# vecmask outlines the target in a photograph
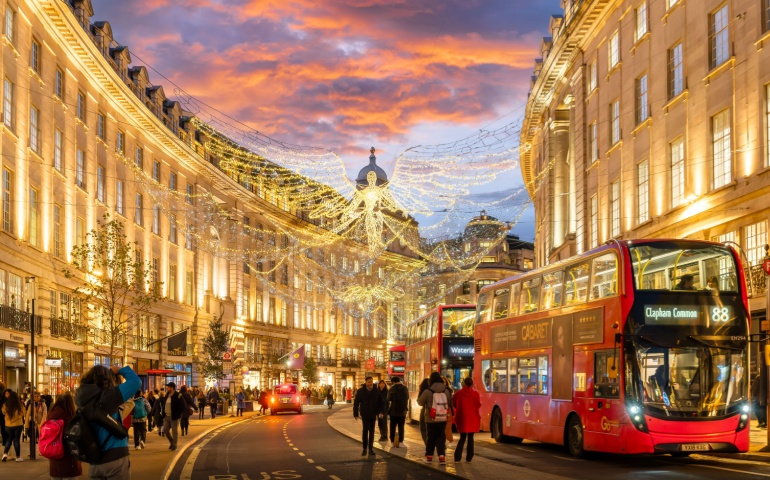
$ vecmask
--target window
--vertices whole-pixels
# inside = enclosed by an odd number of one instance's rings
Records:
[[[158,182],[160,181],[160,162],[154,160],[153,165],[152,176],[155,181]]]
[[[190,204],[191,206],[193,203],[193,187],[189,182],[186,186],[186,194],[185,192],[186,203]]]
[[[59,205],[53,205],[53,253],[54,257],[61,258],[62,254],[62,207]]]
[[[598,200],[597,195],[593,195],[590,200],[590,244],[591,248],[598,246]]]
[[[185,302],[188,306],[193,304],[193,271],[187,271],[185,278]]]
[[[670,145],[671,182],[671,204],[672,208],[679,206],[684,202],[685,190],[684,150],[684,139],[681,137],[673,141]]]
[[[14,85],[8,79],[4,79],[3,106],[3,122],[9,129],[13,129],[14,125],[14,110],[13,112],[14,104],[13,100],[14,90]]]
[[[41,142],[40,141],[40,114],[38,109],[33,106],[30,107],[29,126],[29,148],[34,152],[39,155],[40,153]]]
[[[76,109],[77,118],[83,122],[85,122],[86,108],[86,102],[85,95],[82,91],[78,91],[77,98],[77,111]]]
[[[38,193],[37,190],[31,188],[29,192],[29,215],[28,234],[28,238],[30,245],[37,247],[39,246],[39,215],[38,211],[39,207]]]
[[[141,170],[143,169],[143,149],[140,147],[136,147],[135,152],[135,163],[137,167]]]
[[[174,244],[177,244],[177,223],[175,215],[171,214],[169,217],[169,241]]]
[[[730,55],[729,50],[729,34],[728,5],[726,3],[709,16],[709,26],[710,68],[714,68],[727,61]]]
[[[122,180],[117,180],[116,187],[116,209],[117,213],[121,215],[125,215],[124,202],[124,184]]]
[[[763,14],[763,31],[765,32],[770,31],[770,0],[763,0],[762,12]]]
[[[62,133],[60,130],[56,129],[54,132],[54,168],[61,173],[63,172],[63,156]]]
[[[620,140],[621,133],[620,124],[620,100],[616,99],[610,106],[610,114],[611,122],[610,127],[611,145],[617,144]]]
[[[770,166],[770,83],[766,87],[766,144],[765,167]],[[766,0],[767,1],[770,5],[770,0]]]
[[[61,100],[63,99],[64,89],[64,75],[63,71],[58,67],[55,72],[54,91],[54,95]]]
[[[593,92],[597,88],[598,80],[597,70],[597,66],[596,59],[589,64],[588,71],[588,93]]]
[[[540,277],[538,276],[524,281],[522,284],[521,291],[519,312],[522,314],[532,313],[538,311],[540,288]]]
[[[587,261],[579,264],[570,266],[566,269],[565,282],[565,305],[568,306],[585,302],[587,297],[590,265]]]
[[[593,259],[593,272],[592,281],[591,300],[594,300],[616,295],[617,290],[617,279],[618,275],[617,268],[617,259],[614,253],[609,253]]]
[[[152,257],[152,287],[156,293],[158,292],[161,284],[160,279],[160,260],[156,257]]]
[[[595,368],[594,397],[605,398],[615,398],[619,397],[619,391],[618,366],[614,350],[595,352]]]
[[[101,165],[98,165],[97,170],[97,200],[103,203],[105,202],[105,184],[106,178],[105,167]]]
[[[169,189],[173,191],[177,191],[177,177],[176,173],[172,172],[170,173],[169,182]]]
[[[30,54],[30,68],[36,73],[40,76],[41,70],[41,48],[40,44],[37,40],[33,38],[31,43]]]
[[[636,8],[635,13],[635,41],[640,41],[645,34],[648,33],[648,28],[647,9],[646,0],[645,0]]]
[[[118,131],[117,134],[116,151],[120,153],[121,154],[125,154],[125,133],[121,131]]]
[[[77,148],[77,152],[76,177],[76,185],[81,188],[85,190],[86,186],[85,177],[85,155],[83,151]]]
[[[560,271],[551,272],[543,274],[543,280],[541,300],[541,310],[545,310],[553,308],[557,308],[562,305],[563,283],[563,271],[559,270]]]
[[[187,224],[185,230],[185,248],[189,250],[193,250],[193,246],[192,227],[188,224]]]
[[[640,124],[646,120],[649,116],[648,89],[648,75],[644,74],[636,80],[636,98],[637,102],[636,107],[636,116],[637,124]]]
[[[637,201],[638,223],[645,223],[649,218],[649,178],[648,163],[646,160],[638,164],[637,169]]]
[[[610,184],[610,236],[613,237],[620,235],[620,181],[616,181]]]
[[[81,217],[77,217],[75,227],[75,237],[74,241],[76,246],[81,246],[85,245],[86,241],[86,233],[85,220]]]
[[[158,235],[160,230],[160,206],[154,204],[152,211],[153,216],[152,225],[152,233]]]
[[[598,139],[598,129],[597,122],[595,121],[589,125],[589,154],[590,162],[592,163],[596,162],[599,158]]]
[[[684,79],[683,70],[684,66],[683,57],[683,46],[681,42],[673,46],[668,52],[668,95],[669,99],[673,98],[681,94],[684,88]]]
[[[4,32],[8,41],[13,45],[15,38],[14,39],[15,32],[14,28],[15,26],[15,12],[10,6],[6,5],[5,17]]]
[[[169,282],[167,294],[170,301],[177,301],[176,287],[177,289],[177,266],[174,264],[169,264]]]
[[[713,137],[712,141],[713,155],[713,188],[719,188],[730,183],[732,179],[731,165],[732,163],[730,146],[731,142],[731,131],[729,115],[729,110],[724,110],[712,118],[712,127]]]
[[[619,64],[620,60],[619,32],[615,31],[610,38],[608,45],[608,50],[609,70],[611,70]]]
[[[143,226],[143,198],[141,194],[137,193],[135,200],[135,223],[140,226]]]
[[[764,246],[768,243],[767,226],[767,221],[762,221],[757,223],[744,227],[744,246],[748,262],[751,266],[761,264],[765,256]]]
[[[104,140],[105,138],[105,118],[104,114],[100,113],[98,113],[97,118],[97,130],[96,134],[99,139]]]

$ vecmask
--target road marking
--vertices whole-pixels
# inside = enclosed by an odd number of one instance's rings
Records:
[[[300,452],[298,452],[299,455],[304,457],[306,455],[304,453]]]
[[[535,453],[535,450],[526,449],[521,447],[516,447],[517,449],[532,453]]]
[[[334,475],[330,475],[330,478],[333,480],[341,480],[340,478]]]
[[[320,466],[316,466],[316,467],[318,470],[324,472],[322,471],[326,471],[326,469],[325,468]]]
[[[553,457],[558,458],[564,460],[580,462],[584,461],[580,459],[563,456],[557,455],[553,455]]]
[[[312,464],[315,463],[314,460],[310,459],[307,459],[308,462]]]
[[[289,446],[293,447],[294,446],[293,443],[288,443]]]
[[[295,447],[294,449],[293,447],[293,450],[298,451],[299,449]]]
[[[723,467],[713,466],[708,465],[690,464],[693,466],[704,468],[709,468],[714,469],[734,472],[751,475],[766,477],[770,477],[770,474],[767,474],[751,471],[740,470]]]

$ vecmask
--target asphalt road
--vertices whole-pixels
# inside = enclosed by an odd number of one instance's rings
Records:
[[[362,444],[340,434],[328,425],[327,420],[330,411],[322,406],[308,408],[302,415],[287,413],[274,416],[259,416],[215,431],[203,438],[185,452],[169,475],[169,479],[214,480],[252,480],[327,479],[337,480],[358,479],[448,479],[454,477],[381,452],[374,456],[361,456]]]

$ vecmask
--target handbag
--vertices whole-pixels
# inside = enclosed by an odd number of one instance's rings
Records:
[[[453,416],[449,411],[447,415],[447,420],[445,430],[446,442],[451,443],[454,441],[452,428],[453,420]]]

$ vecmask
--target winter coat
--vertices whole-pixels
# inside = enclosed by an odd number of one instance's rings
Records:
[[[235,397],[236,399],[237,404],[237,408],[241,409],[245,408],[245,402],[246,398],[245,393],[241,392],[238,392]]]
[[[26,412],[25,419],[25,423],[26,427],[30,427],[30,420],[34,410],[34,419],[36,427],[39,428],[44,420],[46,419],[48,411],[45,403],[41,398],[41,401],[36,404],[34,408],[28,407]]]
[[[126,380],[119,385],[102,391],[96,384],[81,384],[75,395],[75,404],[80,408],[101,401],[101,408],[118,421],[122,423],[118,409],[125,402],[133,398],[134,394],[141,388],[141,380],[130,367],[125,366],[117,372]],[[90,423],[100,445],[104,445],[102,452],[101,464],[106,463],[129,456],[128,437],[121,439],[113,437],[106,429],[94,422]]]
[[[480,422],[481,420],[479,411],[481,406],[479,392],[472,387],[465,386],[453,395],[452,402],[454,409],[454,418],[455,424],[459,433],[475,433],[480,431]]]
[[[268,395],[266,391],[262,391],[260,394],[259,398],[259,402],[262,407],[267,408],[268,408],[269,404],[269,399]]]
[[[385,403],[376,386],[374,386],[370,392],[365,385],[356,392],[354,401],[353,412],[353,416],[356,417],[360,416],[363,420],[371,420],[377,418],[379,414],[384,414],[386,409]]]
[[[174,391],[174,392],[165,396],[161,401],[161,408],[160,410],[162,419],[166,417],[166,403],[171,397],[171,416],[172,420],[176,420],[180,419],[187,408],[184,398],[180,392]]]
[[[162,402],[165,396],[158,396],[152,407],[150,414],[153,418],[154,422],[158,425],[162,425],[162,408],[163,404]]]
[[[61,478],[78,477],[82,475],[82,469],[81,462],[66,452],[62,458],[57,460],[49,459],[49,475],[54,478]],[[63,420],[65,429],[72,419],[72,416],[67,416],[63,408],[57,406],[53,408],[49,414],[48,419],[55,420]]]
[[[388,391],[387,395],[388,413],[390,417],[406,417],[409,407],[409,393],[407,387],[401,383],[394,383]]]
[[[197,409],[193,398],[189,392],[180,392],[181,396],[184,401],[184,407],[181,418],[188,418],[192,415],[192,411]]]
[[[433,403],[433,393],[445,392],[448,404],[447,407],[449,409],[452,402],[452,391],[446,388],[443,382],[434,383],[420,395],[417,401],[419,405],[423,407],[423,417],[426,424],[435,423],[446,423],[444,422],[438,422],[430,417],[430,413]]]
[[[200,409],[204,409],[207,405],[208,402],[205,393],[201,392],[200,392],[197,397],[198,407]]]
[[[6,409],[6,405],[3,405],[1,410],[5,420],[5,427],[15,427],[23,425],[23,419],[25,418],[26,414],[24,405],[22,403],[20,411],[16,411],[13,416],[9,416]]]

